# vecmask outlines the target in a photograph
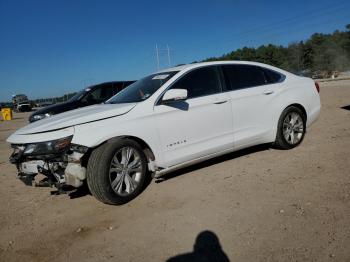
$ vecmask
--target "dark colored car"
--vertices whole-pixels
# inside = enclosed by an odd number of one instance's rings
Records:
[[[101,103],[107,100],[116,94],[129,85],[136,81],[114,81],[112,82],[107,82],[85,88],[77,93],[70,99],[66,102],[48,106],[38,110],[32,114],[29,118],[29,122],[33,122],[53,115],[65,112],[71,110],[95,104]]]
[[[46,102],[42,102],[36,103],[36,107],[45,107],[53,105],[54,103],[50,101],[44,101]]]

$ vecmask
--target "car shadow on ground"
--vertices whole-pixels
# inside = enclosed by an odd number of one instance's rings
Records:
[[[345,106],[341,107],[341,109],[349,110],[350,112],[350,105]]]
[[[88,188],[87,183],[85,183],[80,187],[76,188],[75,190],[68,193],[68,196],[71,198],[69,199],[74,199],[82,197],[89,195],[91,195],[91,193]]]
[[[230,261],[220,245],[219,239],[216,234],[212,232],[207,230],[207,231],[200,232],[196,238],[192,252],[183,254],[177,255],[168,259],[167,262],[196,262],[215,261],[228,262]]]
[[[161,176],[160,177],[155,179],[155,183],[160,183],[179,176],[204,168],[221,163],[227,161],[240,157],[244,156],[258,152],[269,150],[271,148],[271,144],[263,144],[259,145],[244,149],[231,153],[211,159],[192,165],[172,172]]]

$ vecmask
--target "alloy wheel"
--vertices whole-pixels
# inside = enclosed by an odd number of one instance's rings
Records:
[[[133,193],[138,186],[140,182],[142,174],[142,165],[141,158],[139,152],[132,147],[127,146],[120,149],[116,152],[112,159],[111,164],[109,170],[109,175],[111,186],[115,193],[121,196],[127,196]]]
[[[287,143],[291,144],[289,145],[294,145],[300,142],[304,134],[304,123],[302,118],[298,113],[294,112],[289,112],[286,116],[283,122],[283,135]]]

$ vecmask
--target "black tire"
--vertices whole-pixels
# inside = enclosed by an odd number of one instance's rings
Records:
[[[291,149],[297,146],[303,141],[306,131],[306,116],[303,111],[299,108],[294,106],[290,106],[283,111],[279,119],[277,130],[276,140],[275,141],[273,145],[277,148],[285,150]],[[303,126],[302,132],[299,132],[301,135],[300,139],[295,143],[292,143],[286,139],[283,132],[284,132],[283,126],[285,121],[287,117],[288,117],[293,113],[299,115],[302,120],[302,128]]]
[[[104,144],[97,148],[92,152],[87,165],[87,183],[90,191],[95,198],[104,203],[114,205],[119,205],[124,204],[130,201],[140,194],[144,186],[147,173],[147,159],[140,145],[134,141],[129,139],[115,139]],[[141,170],[139,175],[141,176],[134,191],[127,195],[119,195],[112,187],[112,182],[110,176],[110,169],[112,161],[116,153],[126,147],[134,149],[139,155],[141,162]]]

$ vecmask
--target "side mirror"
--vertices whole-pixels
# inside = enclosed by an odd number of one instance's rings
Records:
[[[188,93],[186,89],[171,89],[167,91],[166,92],[163,96],[162,101],[164,103],[166,103],[174,101],[183,101],[187,99],[187,97]]]

